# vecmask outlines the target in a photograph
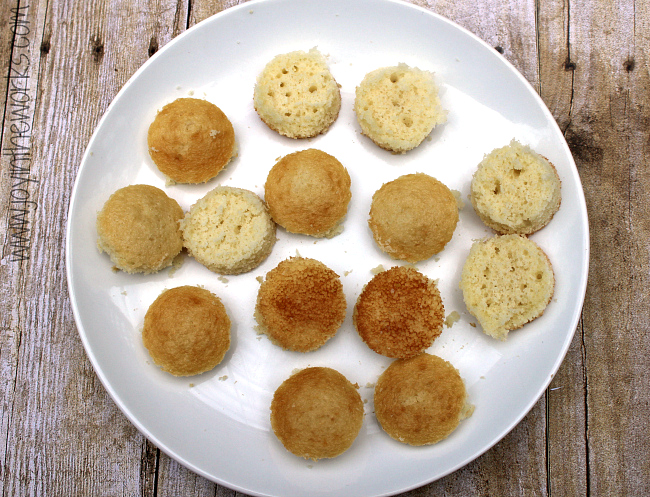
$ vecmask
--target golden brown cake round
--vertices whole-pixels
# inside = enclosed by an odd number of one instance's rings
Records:
[[[530,321],[542,315],[552,297],[554,290],[554,276],[551,263],[545,253],[532,241],[521,235],[502,235],[474,243],[462,269],[460,285],[468,311],[476,317],[485,333],[498,339],[505,340],[509,331],[519,328]]]
[[[265,199],[272,217],[276,223],[293,233],[305,234],[317,237],[332,237],[342,231],[342,220],[346,213],[351,196],[349,174],[342,164],[334,157],[320,150],[309,149],[290,154],[280,159],[269,172],[265,186]]]
[[[254,92],[254,107],[261,119],[268,127],[281,134],[290,138],[309,138],[325,132],[338,116],[341,104],[339,87],[330,72],[324,57],[317,49],[313,48],[308,52],[296,51],[276,56],[268,63],[258,77]]]
[[[131,185],[120,189],[111,195],[97,216],[98,248],[109,255],[116,267],[128,273],[153,273],[171,265],[175,257],[181,252],[183,245],[179,222],[184,214],[178,203],[158,188],[148,185]]]
[[[220,299],[207,290],[192,286],[181,286],[163,292],[150,306],[145,316],[142,337],[144,345],[148,350],[154,362],[163,370],[177,376],[186,376],[195,375],[211,370],[222,361],[230,346],[230,334],[231,322]]]
[[[442,108],[438,94],[438,88],[430,72],[410,67],[402,63],[397,66],[380,68],[367,74],[357,88],[354,109],[363,133],[379,146],[394,153],[403,153],[416,147],[427,137],[435,126],[446,121],[446,112]]]
[[[346,301],[340,278],[335,272],[319,261],[307,258],[295,257],[283,261],[275,268],[267,273],[265,281],[261,284],[258,295],[255,315],[260,330],[268,336],[272,342],[288,350],[302,352],[313,351],[320,347],[338,331],[346,316]]]
[[[380,376],[375,386],[374,400],[375,414],[384,431],[395,440],[415,446],[434,444],[448,437],[458,426],[459,422],[472,414],[474,407],[467,403],[467,395],[464,383],[457,370],[448,362],[436,356],[425,353],[410,359],[394,361]]]
[[[440,335],[445,317],[443,304],[436,283],[412,267],[394,267],[377,274],[368,282],[357,299],[353,315],[354,324],[363,341],[373,350],[379,354],[393,358],[408,358],[422,353]]]
[[[219,185],[194,204],[181,222],[184,244],[192,257],[212,271],[222,274],[237,274],[249,271],[260,265],[270,253],[276,241],[275,226],[263,201],[254,193],[244,189]]]
[[[394,258],[413,263],[427,259],[443,250],[444,246],[451,240],[458,221],[458,203],[449,188],[431,176],[421,173],[405,175],[385,184],[373,195],[368,223],[378,246],[385,252]]]
[[[205,100],[190,98],[180,98],[163,107],[148,129],[148,144],[149,154],[160,171],[174,182],[181,183],[203,183],[215,177],[236,154],[235,134],[232,124],[225,114],[215,105]]]
[[[363,403],[356,387],[341,374],[333,369],[325,367],[311,367],[297,372],[284,381],[275,392],[271,405],[271,425],[274,433],[287,450],[297,456],[315,460],[335,457],[343,453],[351,446],[358,434],[363,423]]]
[[[561,199],[561,183],[555,167],[545,158],[530,148],[513,139],[509,145],[493,150],[482,160],[473,176],[471,187],[471,202],[478,215],[485,224],[500,234],[531,234],[547,225],[560,207]]]

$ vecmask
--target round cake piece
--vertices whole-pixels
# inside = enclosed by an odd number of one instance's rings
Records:
[[[394,153],[404,153],[418,146],[431,132],[435,126],[445,122],[447,114],[443,109],[438,95],[439,91],[431,73],[402,63],[397,66],[380,68],[367,74],[357,88],[354,109],[363,134],[367,136],[380,147]]]
[[[222,361],[230,346],[230,334],[231,322],[220,299],[207,290],[193,286],[181,286],[163,292],[150,306],[145,316],[142,337],[144,345],[148,350],[154,362],[165,371],[177,376],[186,376],[195,375],[211,370]]]
[[[380,376],[375,386],[374,401],[376,417],[385,432],[394,439],[404,443],[416,446],[434,444],[448,437],[457,427],[460,421],[468,417],[473,413],[474,407],[467,402],[467,394],[463,380],[454,366],[439,357],[425,353],[410,359],[394,361]]]
[[[275,226],[263,201],[254,193],[244,189],[225,186],[220,186],[215,188],[194,204],[181,222],[185,247],[196,260],[214,272],[222,274],[237,274],[249,271],[260,265],[270,253],[276,241]]]
[[[346,301],[340,278],[335,272],[319,261],[313,259],[296,257],[283,261],[275,268],[267,273],[265,281],[261,284],[258,295],[255,316],[261,331],[265,333],[271,341],[288,350],[302,352],[313,351],[320,347],[338,331],[346,316]]]
[[[271,129],[290,138],[309,138],[325,132],[338,116],[341,104],[339,87],[332,75],[323,56],[317,49],[313,48],[308,52],[296,51],[276,56],[268,63],[258,77],[254,92],[254,107],[263,122]]]
[[[513,139],[509,145],[493,150],[482,160],[473,176],[471,187],[471,202],[480,219],[488,226],[500,234],[531,234],[547,225],[560,207],[561,199],[561,183],[555,167],[545,158],[530,148]]]
[[[377,274],[368,282],[357,299],[353,315],[353,322],[361,338],[371,349],[379,354],[393,358],[408,358],[418,355],[428,348],[441,333],[444,320],[444,307],[436,283],[412,267],[394,267]]]
[[[320,150],[310,149],[290,154],[280,159],[269,172],[265,186],[265,198],[271,215],[275,222],[290,232],[309,235],[316,237],[331,237],[341,232],[343,226],[341,222],[346,213],[351,196],[349,174],[342,164],[334,157]]]
[[[427,259],[440,252],[451,239],[459,218],[457,201],[448,187],[431,176],[421,173],[402,176],[384,185],[373,195],[368,223],[377,244],[385,252],[394,258],[413,263]]]
[[[462,270],[460,285],[468,311],[476,317],[485,333],[500,340],[506,340],[509,331],[519,328],[542,314],[552,297],[554,290],[554,276],[551,264],[545,253],[532,241],[521,235],[504,235],[473,243]]]
[[[236,154],[235,134],[232,124],[225,114],[215,105],[205,100],[190,98],[180,98],[163,107],[148,129],[148,147],[150,156],[160,171],[174,182],[181,183],[203,183],[215,177]]]
[[[178,203],[158,188],[148,185],[131,185],[120,189],[111,195],[97,216],[98,248],[109,255],[116,267],[128,273],[153,273],[170,266],[183,247],[182,234],[179,228],[179,222],[184,214]]]
[[[284,381],[275,392],[271,405],[271,425],[274,433],[287,450],[297,456],[313,460],[336,457],[346,451],[352,445],[362,426],[364,411],[362,401],[356,387],[340,373],[328,367],[310,367],[297,372]]]

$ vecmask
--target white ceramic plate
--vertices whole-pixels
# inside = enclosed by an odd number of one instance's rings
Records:
[[[588,258],[588,227],[585,203],[576,167],[556,123],[534,90],[496,51],[453,23],[422,9],[394,1],[346,0],[275,0],[246,3],[206,20],[169,43],[135,74],[111,104],[87,147],[72,196],[67,237],[67,268],[72,304],[81,338],[98,376],[121,409],[138,429],[173,458],[205,477],[248,494],[283,496],[366,496],[395,494],[433,481],[465,465],[496,443],[522,419],[546,388],[563,359],[577,324],[585,292]],[[368,350],[350,323],[354,302],[374,267],[398,264],[377,249],[366,224],[371,196],[384,182],[414,171],[430,174],[461,194],[466,203],[453,239],[440,255],[416,266],[429,277],[437,278],[447,312],[458,311],[462,319],[441,334],[429,351],[451,361],[464,377],[475,412],[447,439],[434,446],[415,448],[393,441],[381,430],[373,415],[373,383],[391,361]],[[277,230],[279,239],[270,257],[253,272],[221,279],[188,257],[179,271],[146,276],[112,272],[110,260],[96,249],[95,216],[111,193],[127,184],[148,183],[164,189],[186,209],[217,184],[244,187],[262,195],[266,176],[277,157],[312,146],[336,156],[349,169],[354,193],[342,235],[321,241]],[[484,154],[514,138],[530,145],[554,163],[562,180],[562,206],[550,224],[531,237],[548,253],[557,277],[555,296],[542,317],[515,332],[503,344],[482,334],[465,308],[458,285],[460,270],[473,240],[489,235],[467,200],[471,175]],[[329,365],[360,385],[361,397],[367,401],[364,425],[351,449],[334,460],[306,461],[289,454],[270,431],[269,407],[273,391],[295,369],[310,365]],[[322,261],[340,274],[348,300],[348,317],[337,335],[319,350],[305,355],[283,351],[255,332],[253,312],[260,277],[296,252]],[[140,338],[143,316],[161,290],[185,284],[201,284],[221,297],[234,322],[232,348],[216,370],[196,377],[179,379],[162,372],[151,362]],[[404,155],[390,155],[361,135],[352,109],[355,87],[369,70],[402,62],[435,72],[442,86],[442,100],[450,119],[418,148]],[[329,57],[330,70],[341,85],[343,104],[339,118],[326,134],[307,141],[286,140],[268,129],[258,118],[251,103],[255,76],[275,54],[316,46]],[[167,186],[147,154],[146,132],[157,111],[169,101],[190,95],[216,103],[232,120],[241,152],[235,161],[207,185]]]

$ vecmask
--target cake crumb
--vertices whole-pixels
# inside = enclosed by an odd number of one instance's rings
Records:
[[[224,381],[228,379],[228,375],[224,375],[220,377],[219,376],[219,381]]]
[[[384,265],[380,264],[374,268],[370,269],[371,273],[375,275],[385,271]]]
[[[465,202],[462,200],[460,191],[451,189],[451,191],[456,200],[457,204],[459,210],[461,210],[465,207]]]
[[[458,322],[460,319],[460,314],[456,311],[452,311],[446,318],[444,323],[448,329],[452,327],[454,323]]]

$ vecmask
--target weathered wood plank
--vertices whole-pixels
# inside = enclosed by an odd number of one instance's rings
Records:
[[[30,133],[21,144],[29,150],[29,161],[21,164],[29,167],[29,198],[34,208],[29,213],[27,258],[21,263],[12,260],[9,244],[5,243],[2,264],[2,355],[3,379],[13,375],[13,381],[3,385],[3,436],[9,441],[2,444],[3,494],[9,495],[146,495],[150,479],[142,457],[144,440],[124,417],[107,395],[88,362],[71,315],[64,270],[64,242],[68,200],[85,145],[101,115],[124,82],[148,57],[152,38],[164,43],[184,27],[187,4],[154,2],[134,4],[130,2],[33,2],[25,6],[32,31],[26,58],[16,58],[21,54],[14,45],[13,60],[29,61],[29,105]],[[4,214],[8,205],[6,195],[12,185],[7,179],[6,151],[10,149],[12,130],[4,120],[2,206]]]
[[[570,496],[587,495],[586,382],[584,356],[584,328],[580,322],[566,358],[546,393],[547,405],[547,461],[549,494],[556,496]],[[537,24],[540,74],[540,95],[550,110],[561,129],[566,130],[571,120],[575,63],[572,62],[569,41],[570,5],[565,2],[538,2]]]
[[[37,359],[41,352],[36,346],[27,347],[23,329],[38,327],[38,323],[44,321],[44,314],[27,295],[30,287],[26,274],[32,266],[30,255],[34,242],[34,230],[38,196],[38,176],[34,174],[32,141],[35,125],[35,101],[37,97],[40,56],[39,49],[42,34],[38,28],[44,17],[44,6],[37,2],[31,6],[20,6],[19,2],[7,2],[3,7],[3,19],[2,42],[3,67],[7,78],[3,81],[4,99],[0,163],[2,173],[0,177],[0,231],[3,243],[0,270],[0,374],[2,394],[2,428],[0,451],[2,470],[0,475],[3,491],[8,495],[19,495],[23,489],[33,492],[40,488],[36,478],[39,474],[33,465],[40,457],[39,451],[32,452],[27,460],[14,460],[14,448],[37,436],[38,417],[33,416],[28,419],[17,441],[15,431],[17,420],[22,418],[27,392],[22,381],[25,362],[34,369],[34,354],[21,355],[21,351],[26,349],[35,353]],[[35,475],[28,483],[21,481],[16,475],[30,471]],[[34,383],[32,389],[27,389],[35,398],[39,395],[38,384]]]
[[[646,155],[648,151],[648,82],[647,33],[641,27],[647,27],[650,11],[647,2],[595,2],[575,1],[570,4],[569,36],[571,59],[575,64],[572,107],[566,135],[579,168],[585,189],[592,232],[590,278],[583,315],[585,364],[587,384],[588,471],[587,490],[595,495],[645,495],[650,491],[649,470],[650,443],[647,434],[647,422],[649,382],[645,373],[649,368],[648,317],[648,245],[649,235],[647,193],[650,186]]]

